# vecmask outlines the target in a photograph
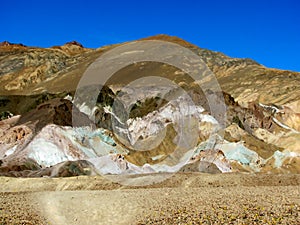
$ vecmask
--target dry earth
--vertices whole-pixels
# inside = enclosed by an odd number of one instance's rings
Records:
[[[0,224],[110,224],[300,224],[300,175],[250,174],[219,174],[213,175],[197,173],[183,173],[175,175],[161,183],[140,187],[123,186],[111,181],[115,176],[103,178],[99,176],[91,177],[86,176],[67,178],[14,178],[0,177]],[[151,178],[159,175],[146,175]]]

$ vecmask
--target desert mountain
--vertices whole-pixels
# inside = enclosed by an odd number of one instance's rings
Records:
[[[193,85],[178,68],[166,64],[149,62],[136,63],[122,69],[112,76],[98,97],[96,110],[83,105],[73,105],[73,98],[80,79],[88,67],[101,55],[111,49],[122,44],[107,46],[96,49],[86,48],[76,41],[69,42],[64,45],[47,48],[28,47],[21,44],[13,44],[6,42],[0,43],[0,110],[2,121],[0,121],[0,172],[5,175],[16,176],[58,176],[57,174],[75,175],[95,173],[106,174],[119,174],[186,171],[219,172],[245,171],[252,172],[300,173],[300,73],[267,68],[250,59],[231,58],[223,54],[198,47],[179,38],[165,35],[158,35],[141,40],[161,40],[178,44],[191,50],[201,58],[215,75],[222,89],[223,93],[210,93],[218,99],[224,98],[227,107],[226,128],[221,128],[219,121],[212,116],[203,94],[210,95],[192,90],[191,95],[198,105],[193,107],[188,98],[175,89],[143,88],[124,89],[122,93],[123,97],[131,100],[132,109],[128,118],[124,118],[121,114],[116,115],[112,112],[113,102],[118,102],[117,94],[120,94],[116,87],[124,86],[132,79],[160,73],[184,87]],[[173,143],[176,137],[185,126],[179,127],[178,112],[186,118],[194,118],[186,124],[197,137],[183,136],[187,140],[191,140],[196,147],[189,149]],[[72,127],[72,109],[83,119],[86,126]],[[159,94],[163,91],[165,95],[177,96],[169,101],[164,101]],[[139,147],[143,145],[150,148],[142,151],[137,151],[131,146]],[[89,126],[94,117],[96,126]],[[164,141],[157,138],[164,133]],[[130,99],[133,92],[137,99]],[[208,144],[214,141],[213,148]],[[128,124],[126,130],[122,124]],[[62,172],[64,167],[69,172]],[[192,109],[183,112],[182,109]],[[114,130],[112,123],[118,130]],[[70,173],[70,164],[73,169]],[[90,168],[88,173],[85,167]]]
[[[96,49],[89,49],[85,48],[79,43],[73,41],[61,46],[56,46],[49,48],[37,48],[27,47],[21,44],[12,44],[8,42],[2,42],[0,45],[0,74],[1,76],[0,95],[31,95],[45,92],[52,93],[58,93],[68,91],[74,91],[80,78],[89,65],[98,57],[106,51],[117,45],[103,47]],[[267,104],[284,104],[291,103],[298,100],[300,88],[299,73],[290,71],[285,71],[267,68],[250,59],[231,58],[221,53],[212,51],[198,47],[176,37],[172,37],[164,35],[159,35],[143,39],[144,40],[160,40],[172,42],[179,44],[192,50],[203,59],[208,66],[216,75],[223,90],[231,95],[240,102],[245,102],[255,101]],[[170,74],[175,80],[176,74]],[[171,70],[171,68],[165,68],[165,70]],[[170,73],[174,71],[167,71]]]

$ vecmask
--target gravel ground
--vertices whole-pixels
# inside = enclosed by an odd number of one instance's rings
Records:
[[[42,216],[37,213],[33,205],[29,199],[30,199],[29,195],[31,194],[29,193],[10,193],[0,192],[0,225],[9,225],[13,224],[20,225],[34,225],[41,224],[39,225],[47,224]]]
[[[207,188],[192,190],[167,190],[163,192],[166,197],[162,197],[163,204],[158,204],[148,209],[143,212],[144,216],[139,219],[138,225],[147,224],[300,224],[300,204],[299,187],[294,188],[288,187],[240,187],[236,188]]]
[[[0,225],[9,224],[69,224],[73,225],[98,224],[110,225],[129,224],[137,225],[148,224],[282,224],[300,224],[300,195],[299,176],[280,176],[273,176],[226,175],[191,175],[182,174],[174,177],[163,184],[151,187],[147,186],[135,188],[123,187],[116,184],[111,184],[99,177],[85,177],[42,180],[38,178],[30,180],[4,178],[0,185],[6,185],[7,191],[0,192]],[[30,192],[21,190],[28,190],[32,187],[35,191]],[[278,181],[273,182],[274,178]]]

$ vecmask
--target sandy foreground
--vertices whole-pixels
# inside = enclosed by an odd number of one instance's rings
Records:
[[[92,177],[50,178],[14,178],[0,177],[0,224],[113,224],[300,224],[300,175],[232,174],[217,174],[213,175],[197,173],[181,173],[173,176],[163,182],[145,186],[124,186],[112,181],[116,179],[128,179],[128,177],[117,178],[113,176],[107,177],[96,176]],[[159,175],[142,176],[142,179],[152,179]],[[141,179],[141,175],[133,178]]]

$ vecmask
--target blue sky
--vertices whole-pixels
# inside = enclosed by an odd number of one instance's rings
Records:
[[[49,47],[55,45],[61,45],[69,41],[76,40],[87,47],[95,47],[137,39],[158,34],[167,34],[177,36],[197,45],[200,47],[222,52],[232,57],[251,58],[268,67],[300,71],[300,1],[296,0],[242,1],[235,0],[217,1],[212,0],[198,1],[187,0],[183,1],[176,0],[121,1],[91,1],[87,0],[81,1],[72,0],[32,1],[1,0],[0,24],[1,28],[0,41],[6,40],[31,46]]]

